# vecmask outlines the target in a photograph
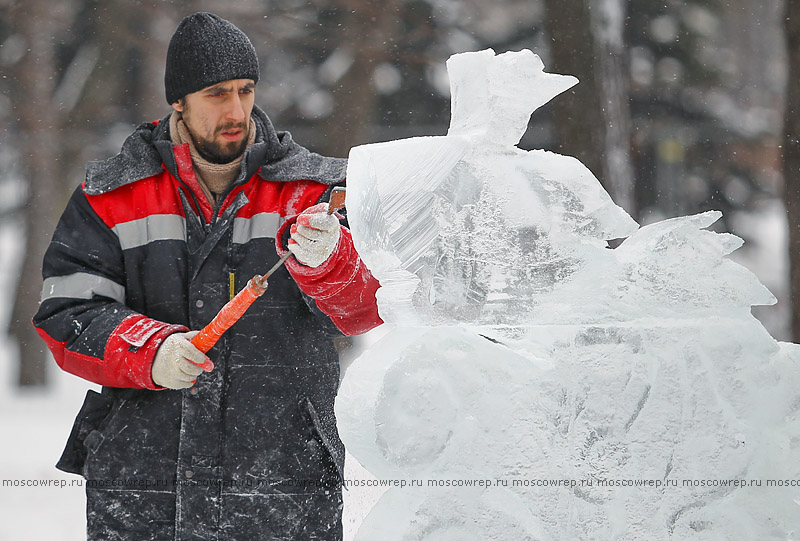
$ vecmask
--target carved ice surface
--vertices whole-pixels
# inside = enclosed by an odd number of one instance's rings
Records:
[[[613,202],[588,169],[575,159],[542,151],[525,152],[515,147],[527,126],[532,110],[578,82],[575,78],[544,73],[540,59],[529,51],[495,56],[492,51],[453,56],[448,62],[453,88],[452,122],[447,137],[423,137],[353,148],[348,167],[348,207],[351,228],[362,258],[382,284],[378,294],[383,321],[399,325],[450,324],[458,322],[473,325],[518,325],[535,304],[537,296],[552,289],[580,267],[593,251],[604,250],[606,240],[625,236],[637,229],[635,222]]]
[[[705,230],[721,216],[717,211],[667,220],[641,228],[612,201],[591,173],[577,160],[544,151],[525,152],[515,147],[533,110],[576,83],[574,78],[544,73],[540,59],[529,51],[501,54],[485,51],[455,55],[448,62],[453,100],[451,126],[447,136],[416,138],[353,148],[348,167],[348,216],[358,252],[383,286],[378,292],[379,313],[394,329],[362,355],[346,372],[336,404],[340,432],[350,453],[378,479],[406,480],[408,487],[388,489],[364,521],[357,539],[784,539],[800,537],[800,347],[775,341],[750,314],[750,305],[774,303],[775,299],[748,270],[724,258],[743,243],[738,237]],[[606,240],[628,237],[617,249],[608,249]]]

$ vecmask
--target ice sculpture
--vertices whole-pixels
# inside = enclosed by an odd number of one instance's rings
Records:
[[[774,298],[748,270],[723,257],[742,245],[737,237],[705,230],[721,216],[715,211],[640,227],[611,200],[591,173],[577,160],[544,151],[525,152],[515,147],[533,110],[576,83],[574,78],[544,73],[540,58],[528,51],[496,55],[490,50],[453,56],[448,62],[452,93],[452,119],[448,136],[418,138],[353,148],[348,167],[348,215],[357,249],[382,285],[377,295],[381,316],[394,329],[349,367],[335,405],[341,435],[350,452],[377,478],[401,481],[407,486],[388,489],[364,521],[357,539],[786,539],[800,534],[800,347],[775,341],[750,314],[750,305],[774,303]],[[627,237],[617,249],[609,249],[606,240]]]

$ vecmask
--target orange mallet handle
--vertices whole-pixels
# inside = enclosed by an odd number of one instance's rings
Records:
[[[262,295],[267,289],[267,279],[272,273],[283,265],[292,252],[287,252],[263,277],[258,275],[249,280],[247,286],[243,289],[221,309],[211,322],[202,329],[190,342],[204,353],[208,352],[228,329],[242,316],[258,297]],[[345,188],[337,187],[332,190],[329,205],[328,214],[332,214],[343,207],[345,202]],[[212,364],[206,371],[213,369]]]
[[[247,286],[243,289],[221,309],[211,322],[206,325],[190,342],[201,351],[205,353],[209,351],[226,331],[243,315],[256,299],[262,295],[267,289],[267,281],[260,276],[255,276],[249,280]]]

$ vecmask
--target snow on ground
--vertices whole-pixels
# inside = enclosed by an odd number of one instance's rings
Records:
[[[0,466],[0,506],[3,518],[0,522],[0,541],[36,540],[45,539],[56,541],[76,541],[84,539],[85,520],[84,516],[85,498],[79,477],[61,472],[54,468],[88,385],[69,375],[52,374],[53,385],[43,391],[25,392],[14,390],[12,385],[13,367],[9,361],[17,355],[5,343],[0,351],[2,362],[2,392],[0,396],[0,430],[5,436]],[[38,486],[8,486],[7,482],[33,484]]]
[[[55,541],[77,541],[85,538],[84,498],[82,486],[69,486],[78,477],[62,473],[54,468],[89,384],[71,376],[49,366],[52,385],[42,390],[19,390],[13,384],[17,376],[17,346],[6,338],[0,341],[0,431],[3,435],[2,458],[0,462],[0,507],[3,517],[0,521],[0,541],[9,541],[49,539]],[[6,329],[13,300],[12,291],[16,284],[22,247],[18,241],[23,233],[17,224],[6,221],[0,224],[0,307],[0,328]],[[51,486],[40,486],[47,482]],[[18,486],[22,484],[38,486]]]
[[[54,468],[86,391],[95,386],[58,370],[54,362],[49,365],[50,386],[41,390],[19,390],[14,387],[18,352],[15,345],[6,337],[0,341],[0,432],[4,435],[0,464],[0,508],[2,512],[0,523],[0,541],[10,541],[47,539],[53,541],[78,541],[84,539],[85,520],[84,515],[85,498],[79,477],[60,472]],[[779,200],[766,201],[751,213],[732,217],[737,229],[750,232],[754,240],[733,254],[733,258],[755,272],[780,300],[778,306],[754,309],[776,339],[786,339],[788,335],[788,297],[785,212]],[[6,328],[19,266],[21,229],[15,224],[7,221],[0,223],[0,290],[0,328]],[[383,491],[380,487],[356,487],[345,490],[345,513],[344,520],[345,540],[351,539],[364,516]],[[373,478],[349,456],[345,473],[349,480]]]

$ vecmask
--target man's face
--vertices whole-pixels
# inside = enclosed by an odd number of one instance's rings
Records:
[[[198,151],[204,158],[213,163],[227,163],[239,157],[245,149],[249,135],[249,121],[254,102],[254,81],[250,79],[235,79],[221,82],[188,95],[171,106],[180,113]]]

